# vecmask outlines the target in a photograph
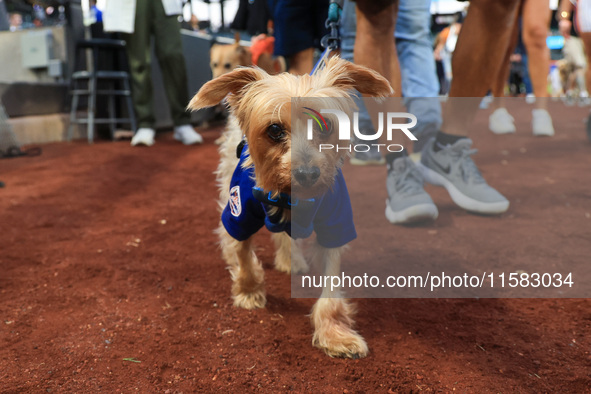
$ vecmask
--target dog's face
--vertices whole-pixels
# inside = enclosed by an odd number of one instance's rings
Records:
[[[227,45],[215,44],[210,48],[210,57],[211,61],[210,65],[214,79],[222,75],[230,72],[239,66],[248,66],[252,65],[252,56],[250,52],[247,48],[243,47],[237,42]]]
[[[338,141],[338,134],[331,125],[337,125],[336,119],[326,118],[329,127],[314,129],[312,141],[307,139],[307,119],[299,116],[292,118],[292,114],[301,114],[310,106],[338,109],[349,114],[356,108],[350,94],[354,88],[366,95],[383,98],[393,92],[387,80],[370,69],[333,57],[328,62],[325,68],[313,76],[295,76],[287,73],[271,76],[257,68],[240,68],[211,81],[205,84],[191,101],[188,107],[193,110],[216,105],[229,93],[227,100],[248,141],[251,164],[254,164],[255,183],[266,191],[287,193],[299,198],[308,198],[324,194],[332,185],[338,168],[343,161],[346,150],[319,152],[319,143],[343,146],[347,141]]]

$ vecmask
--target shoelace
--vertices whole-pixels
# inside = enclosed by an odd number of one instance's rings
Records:
[[[479,170],[474,162],[470,156],[473,154],[477,153],[478,149],[464,149],[459,153],[459,158],[460,162],[459,167],[461,169],[462,173],[463,180],[468,183],[478,184],[486,182],[482,176]]]
[[[396,172],[400,171],[396,167],[392,174],[395,174],[395,180],[396,190],[404,194],[415,194],[421,191],[423,183],[423,179],[422,175],[416,165],[407,163],[407,160],[412,160],[409,158],[405,158],[404,165],[404,171],[400,174]]]

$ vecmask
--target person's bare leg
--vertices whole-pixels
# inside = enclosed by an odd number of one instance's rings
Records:
[[[356,15],[357,21],[356,40],[354,50],[354,63],[368,67],[378,72],[389,80],[395,91],[394,96],[401,96],[400,72],[394,39],[394,34],[398,5],[398,0],[358,0],[356,4],[357,10]]]
[[[515,50],[517,44],[519,31],[519,20],[516,18],[511,39],[511,41],[507,50],[497,77],[491,88],[494,99],[492,106],[492,109],[502,108],[506,108],[505,91],[505,87],[510,74],[510,60],[511,56]]]
[[[591,65],[591,32],[586,32],[582,33],[579,33],[580,38],[582,39],[585,47],[585,52],[587,59],[587,63]],[[591,67],[588,66],[586,70],[585,75],[587,91],[591,93]]]
[[[475,0],[471,2],[468,14],[462,27],[454,53],[452,65],[454,74],[449,97],[483,97],[493,84],[498,74],[509,44],[521,0]],[[470,123],[479,105],[479,100],[456,100],[450,99],[444,109],[444,122],[441,129],[448,134],[461,135],[467,135]]]
[[[314,65],[313,60],[314,52],[314,48],[309,48],[292,55],[289,59],[289,71],[291,74],[300,75],[309,74],[312,70]]]
[[[540,100],[536,100],[536,107],[544,109],[547,107],[547,99],[542,99],[549,97],[547,89],[547,77],[549,72],[550,58],[550,51],[546,43],[550,23],[551,13],[548,0],[525,0],[523,8],[523,39],[527,50],[529,61],[529,72],[534,94],[538,98],[543,98]]]

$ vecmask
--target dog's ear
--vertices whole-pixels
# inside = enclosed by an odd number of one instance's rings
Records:
[[[394,93],[389,81],[377,72],[369,68],[352,63],[334,56],[328,62],[324,71],[325,78],[332,79],[331,85],[348,89],[355,89],[365,95],[373,97],[388,97]]]
[[[241,92],[248,84],[265,78],[268,75],[260,69],[244,67],[238,68],[231,72],[223,75],[204,84],[190,102],[187,109],[196,110],[217,105],[230,93],[238,97],[240,96]]]

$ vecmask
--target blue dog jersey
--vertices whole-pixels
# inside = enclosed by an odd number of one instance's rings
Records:
[[[252,189],[255,185],[253,168],[242,168],[243,163],[248,156],[246,146],[241,153],[240,160],[231,180],[229,201],[222,214],[222,222],[225,228],[234,239],[241,241],[248,239],[265,225],[272,232],[279,232],[286,231],[293,239],[306,238],[316,231],[318,243],[324,247],[331,248],[343,246],[356,238],[351,205],[345,181],[340,169],[338,170],[333,187],[322,196],[315,198],[313,205],[305,208],[292,207],[292,223],[281,223],[267,216],[264,204],[257,200],[253,195]]]

